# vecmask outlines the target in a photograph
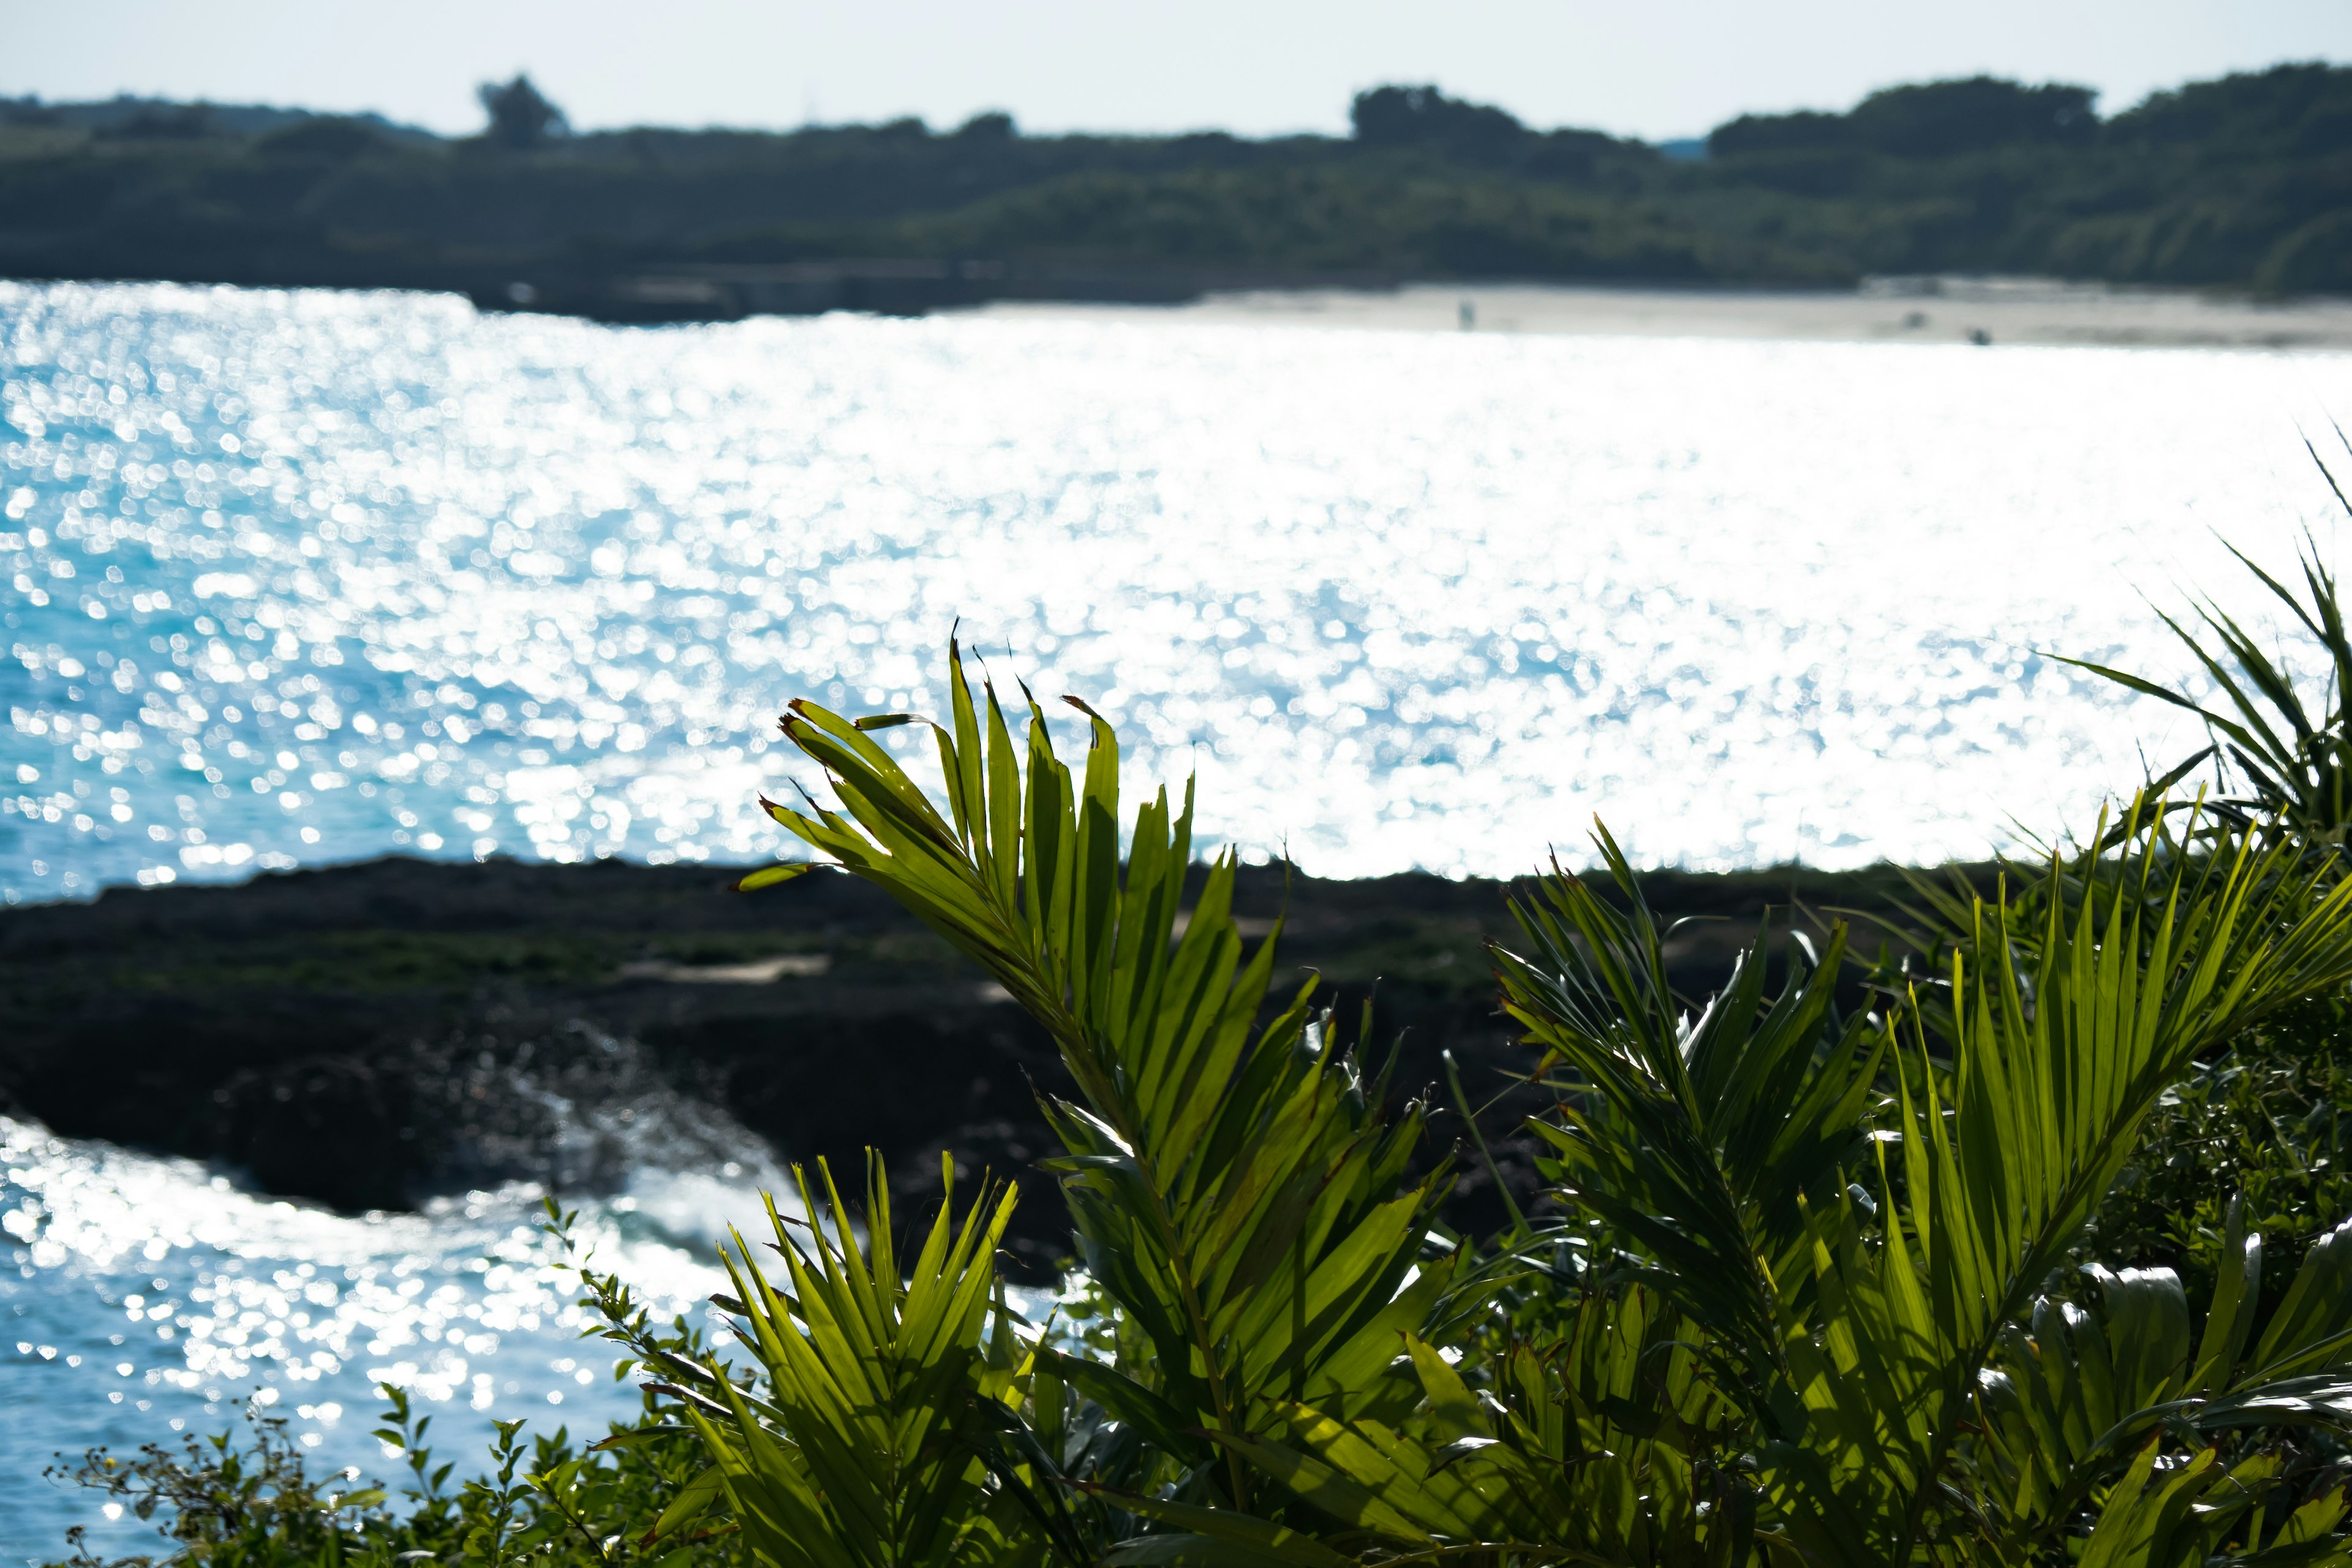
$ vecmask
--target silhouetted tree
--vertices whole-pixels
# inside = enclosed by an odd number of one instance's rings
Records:
[[[2029,87],[2014,81],[1982,76],[1883,89],[1867,97],[1847,117],[1855,142],[1873,151],[1911,158],[1947,156],[2020,142],[2088,142],[2098,132],[2094,89],[2061,84]]]
[[[562,112],[532,85],[526,75],[520,74],[507,84],[484,83],[478,89],[478,96],[490,119],[484,139],[508,148],[527,149],[541,145],[551,137],[568,133],[569,125]]]
[[[2199,145],[2210,155],[2229,158],[2331,155],[2352,148],[2352,70],[2314,63],[2282,65],[2259,73],[2243,73],[2158,93],[2106,123],[2105,140],[2125,146]]]
[[[1744,115],[1714,129],[1706,139],[1709,155],[1714,158],[1847,146],[1850,130],[1846,115],[1809,111],[1775,115]]]
[[[1982,77],[1899,87],[1874,92],[1846,114],[1803,111],[1780,115],[1743,116],[1716,129],[1706,139],[1713,157],[1841,148],[1907,158],[1941,158],[2017,143],[2085,143],[2099,133],[2093,89],[2060,84],[2028,87],[2011,80]]]
[[[1357,94],[1349,110],[1355,139],[1363,145],[1378,147],[1419,147],[1474,159],[1496,156],[1516,148],[1527,136],[1526,129],[1515,117],[1497,108],[1449,98],[1433,86],[1403,87],[1389,85]]]
[[[975,114],[956,130],[954,135],[962,141],[993,142],[1012,140],[1019,133],[1012,115],[1002,111],[991,110]]]

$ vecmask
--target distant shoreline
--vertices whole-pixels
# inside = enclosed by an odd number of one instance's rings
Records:
[[[1969,345],[1979,332],[1988,345],[2207,348],[2264,352],[2352,352],[2352,298],[2315,297],[2273,300],[2220,292],[1992,277],[1880,279],[1855,289],[1779,289],[1596,284],[1407,283],[1392,289],[1306,289],[1218,291],[1193,301],[1150,305],[999,300],[952,313],[994,320],[1079,320],[1200,324],[1312,326],[1382,331],[1463,331],[1471,332]]]
[[[482,135],[444,140],[364,118],[153,100],[51,105],[0,99],[0,274],[457,290],[483,305],[646,324],[846,310],[908,314],[1055,301],[1167,305],[1238,290],[1359,289],[1431,278],[1487,279],[1489,328],[1870,340],[1886,331],[1983,333],[1993,341],[2336,348],[2348,339],[2341,321],[2215,320],[2207,309],[2147,303],[2094,312],[2010,300],[1971,323],[1843,319],[1819,299],[1761,321],[1737,309],[1691,319],[1707,295],[1676,294],[1673,311],[1518,310],[1513,279],[1633,285],[1550,296],[1632,300],[1652,284],[1842,289],[1874,276],[1996,273],[2352,299],[2352,209],[2338,176],[2352,146],[2352,68],[2305,62],[2181,85],[2102,117],[2088,89],[1980,78],[1888,87],[1843,112],[1745,115],[1712,129],[1699,160],[1586,129],[1529,127],[1501,109],[1400,83],[1355,95],[1347,136],[1025,134],[1003,112],[939,132],[914,119],[770,132],[651,127],[565,134],[562,111],[521,77],[501,87]]]
[[[976,298],[865,300],[854,288],[800,301],[762,305],[667,296],[661,276],[632,280],[649,296],[623,302],[567,297],[517,302],[489,293],[415,284],[218,282],[158,279],[0,277],[24,285],[167,283],[181,287],[457,293],[486,314],[555,314],[629,326],[705,324],[749,319],[849,313],[1001,321],[1087,321],[1134,324],[1314,327],[1365,331],[1981,346],[2200,348],[2247,352],[2352,352],[2352,296],[2260,297],[2241,292],[1993,276],[1870,279],[1856,289],[1675,284],[1344,280],[1244,287],[1169,275],[1139,279],[1104,274],[1066,292]]]

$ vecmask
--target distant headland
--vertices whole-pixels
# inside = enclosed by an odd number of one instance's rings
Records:
[[[373,117],[124,99],[79,105],[0,99],[0,276],[453,290],[488,309],[566,311],[615,321],[703,320],[847,309],[910,313],[1008,300],[1171,303],[1231,289],[1384,287],[1412,280],[1599,282],[1785,289],[1845,289],[1870,276],[1995,273],[2286,296],[2352,292],[2352,68],[2304,63],[2186,85],[2102,118],[2089,89],[1979,78],[1886,89],[1845,112],[1740,117],[1696,142],[1654,145],[1573,129],[1541,130],[1429,87],[1382,86],[1356,96],[1349,137],[1025,135],[1003,113],[938,132],[915,120],[765,132],[636,129],[579,134],[525,78],[483,89],[484,132],[450,140]]]

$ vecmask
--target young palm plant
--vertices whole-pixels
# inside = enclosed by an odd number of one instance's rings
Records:
[[[2267,650],[2256,635],[2210,600],[2195,604],[2196,617],[2219,647],[2209,647],[2198,632],[2169,615],[2158,615],[2213,682],[2219,700],[2210,707],[2138,675],[2089,661],[2059,656],[2058,659],[2196,715],[2205,725],[2211,741],[2151,784],[2153,791],[2168,788],[2210,757],[2224,757],[2245,788],[2217,804],[2245,820],[2266,822],[2317,846],[2340,847],[2352,822],[2352,645],[2335,576],[2320,558],[2316,542],[2307,537],[2300,563],[2304,597],[2233,547],[2224,544],[2311,638],[2326,671],[2320,689],[2308,701],[2287,658]],[[2352,502],[2314,447],[2312,455],[2337,503],[2352,516]]]
[[[1313,979],[1273,1001],[1276,931],[1249,952],[1231,910],[1237,865],[1229,852],[1195,875],[1191,786],[1175,812],[1163,790],[1136,810],[1122,844],[1118,741],[1109,724],[1072,699],[1091,727],[1082,775],[1062,763],[1034,698],[1018,743],[992,685],[977,703],[954,646],[947,662],[952,716],[932,731],[947,799],[941,810],[870,735],[906,715],[850,721],[800,701],[782,720],[784,733],[824,769],[842,807],[763,805],[824,858],[752,874],[748,889],[830,865],[879,884],[977,962],[1051,1032],[1076,1092],[1045,1100],[1066,1153],[1056,1161],[1083,1263],[1149,1350],[1114,1364],[1042,1351],[1050,1370],[1164,1454],[1178,1489],[1209,1505],[1247,1506],[1259,1488],[1247,1467],[1212,1440],[1256,1429],[1276,1395],[1342,1406],[1414,1397],[1411,1378],[1391,1371],[1405,1332],[1425,1330],[1449,1298],[1458,1259],[1430,1234],[1444,1172],[1408,1176],[1424,1120],[1417,1104],[1391,1114],[1385,1079],[1362,1072],[1329,1016],[1312,1009]]]
[[[1762,939],[1725,993],[1692,1019],[1664,986],[1664,942],[1613,843],[1600,841],[1631,910],[1555,871],[1519,910],[1528,953],[1498,955],[1505,996],[1564,1100],[1549,1136],[1566,1197],[1610,1223],[1624,1250],[1617,1268],[1591,1271],[1586,1310],[1648,1321],[1663,1300],[1678,1318],[1670,1343],[1580,1363],[1541,1345],[1515,1346],[1471,1401],[1425,1356],[1423,1437],[1291,1409],[1284,1433],[1234,1447],[1385,1552],[1421,1557],[1486,1546],[1531,1561],[1740,1562],[1757,1554],[1823,1563],[2082,1562],[2168,1563],[2276,1552],[2263,1561],[2343,1560],[2341,1477],[2276,1440],[2301,1427],[2352,1428],[2352,1304],[2342,1237],[2313,1251],[2276,1314],[2256,1325],[2244,1271],[2224,1279],[2197,1335],[2177,1279],[2159,1269],[2067,1281],[2059,1268],[2157,1100],[2194,1057],[2289,1001],[2352,976],[2352,899],[2283,845],[2217,829],[2204,856],[2181,855],[2153,805],[2128,821],[2109,876],[2077,879],[2105,897],[2042,899],[2042,928],[2019,932],[2004,902],[1982,907],[1973,969],[1957,962],[1940,996],[1899,995],[1881,1017],[1841,1020],[1830,1001],[1837,973],[1794,963],[1778,999],[1761,994]],[[1611,1468],[1644,1473],[1650,1488],[1612,1512],[1574,1497],[1594,1468]],[[1549,1365],[1550,1434],[1522,1390],[1528,1360]],[[1591,1422],[1570,1436],[1565,1416],[1596,1409],[1614,1416],[1614,1438]],[[1929,1049],[1928,1010],[1944,1011],[1948,1056]],[[2260,1238],[2238,1237],[2239,1253],[2258,1269]]]
[[[1517,907],[1521,951],[1495,953],[1503,994],[1559,1105],[1539,1126],[1570,1222],[1477,1263],[1432,1237],[1437,1178],[1407,1176],[1420,1111],[1391,1114],[1303,990],[1274,998],[1273,937],[1250,952],[1232,915],[1234,859],[1191,867],[1192,803],[1146,802],[1121,839],[1116,736],[1095,714],[1082,775],[1061,763],[1034,700],[1018,745],[992,689],[977,703],[950,646],[949,723],[932,727],[946,799],[936,805],[872,736],[905,715],[853,721],[795,703],[783,729],[824,771],[841,805],[768,808],[822,858],[752,875],[749,888],[831,865],[882,885],[978,962],[1053,1034],[1074,1090],[1048,1100],[1081,1258],[1116,1311],[1116,1353],[1084,1355],[957,1317],[967,1354],[912,1447],[840,1435],[877,1430],[865,1404],[788,1396],[891,1353],[836,1332],[826,1264],[772,1289],[739,1258],[737,1300],[767,1374],[765,1393],[706,1371],[696,1414],[736,1512],[777,1519],[819,1448],[844,1456],[807,1506],[972,1521],[839,1563],[1091,1561],[1244,1568],[1475,1556],[1498,1563],[2168,1563],[2344,1560],[2341,1479],[2296,1432],[2352,1433],[2352,1233],[2314,1248],[2277,1310],[2258,1321],[2260,1237],[2242,1236],[2199,1327],[2177,1280],[2158,1269],[2069,1276],[2063,1266],[2159,1096],[2200,1056],[2287,1003],[2352,979],[2352,890],[2289,837],[2138,805],[2118,832],[2051,865],[2034,898],[1974,903],[1947,973],[1891,990],[1869,1014],[1840,1009],[1841,933],[1815,964],[1793,952],[1770,994],[1762,932],[1722,994],[1694,1016],[1666,984],[1665,940],[1613,841],[1599,837],[1619,901],[1555,868]],[[903,1289],[978,1306],[985,1250],[938,1243]],[[762,1553],[792,1568],[825,1527],[784,1522]],[[885,1275],[838,1266],[886,1295]]]
[[[853,1215],[821,1163],[817,1194],[796,1170],[801,1206],[815,1223],[790,1221],[769,1204],[773,1249],[784,1263],[785,1284],[772,1283],[739,1232],[724,1257],[733,1292],[719,1302],[736,1315],[759,1374],[740,1384],[721,1366],[654,1351],[685,1419],[700,1436],[712,1465],[664,1511],[649,1539],[677,1536],[722,1499],[755,1555],[779,1568],[899,1568],[1000,1556],[1004,1541],[1029,1533],[1022,1493],[992,1482],[982,1409],[1013,1393],[1021,1368],[995,1289],[993,1252],[1013,1209],[1011,1190],[982,1194],[958,1230],[953,1224],[951,1168],[940,1210],[919,1253],[903,1273],[893,1249],[888,1184],[874,1161],[863,1218],[871,1244],[858,1243]]]

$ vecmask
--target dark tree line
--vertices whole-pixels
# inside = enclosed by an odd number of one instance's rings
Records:
[[[18,276],[173,277],[217,281],[492,288],[566,269],[584,277],[681,262],[761,263],[843,258],[979,258],[1024,265],[1202,275],[1511,277],[1838,284],[1872,273],[1984,270],[2279,291],[2352,290],[2352,70],[2311,63],[2187,84],[2103,118],[2089,89],[1979,78],[1888,88],[1843,111],[1743,116],[1715,129],[1698,163],[1589,130],[1542,129],[1425,84],[1378,86],[1356,96],[1349,136],[1026,136],[1002,112],[938,132],[916,120],[773,132],[648,129],[578,132],[527,75],[482,88],[483,132],[446,141],[370,118],[128,100],[73,106],[0,100],[0,271]]]

